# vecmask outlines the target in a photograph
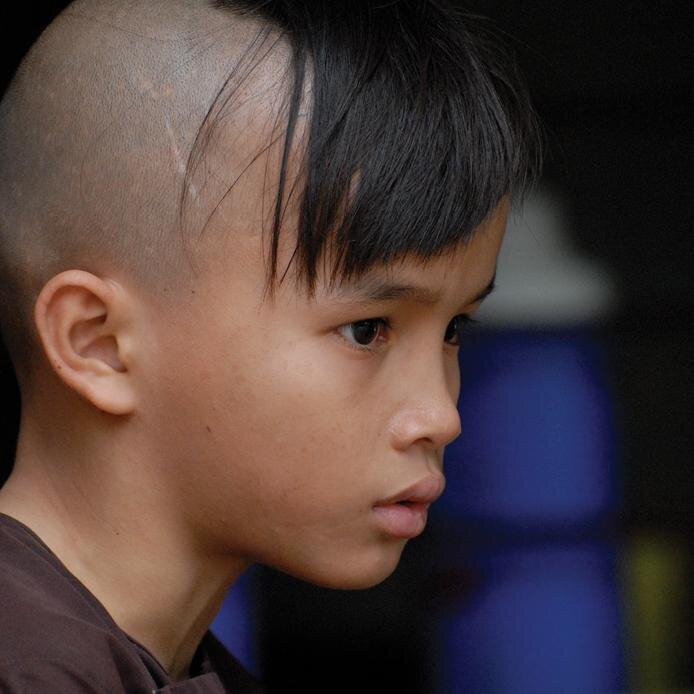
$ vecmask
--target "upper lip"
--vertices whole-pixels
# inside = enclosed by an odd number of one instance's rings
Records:
[[[386,505],[393,504],[405,501],[428,504],[432,503],[441,496],[445,487],[445,477],[441,474],[432,474],[423,478],[389,498],[375,505]]]

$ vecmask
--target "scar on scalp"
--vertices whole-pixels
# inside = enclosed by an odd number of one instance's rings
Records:
[[[165,124],[167,133],[170,140],[171,146],[171,151],[176,162],[177,170],[181,176],[185,177],[187,169],[186,161],[184,160],[177,142],[169,117],[167,115]],[[194,201],[198,196],[198,190],[194,183],[189,183],[189,188],[191,197]]]

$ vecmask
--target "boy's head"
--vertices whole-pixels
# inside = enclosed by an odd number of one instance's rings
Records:
[[[469,20],[440,2],[346,3],[175,0],[112,2],[77,0],[44,34],[25,60],[0,108],[0,258],[3,276],[2,325],[22,388],[23,412],[16,474],[51,476],[52,483],[115,505],[128,498],[128,514],[146,508],[154,526],[175,529],[197,552],[260,561],[325,586],[370,586],[392,572],[407,537],[417,533],[392,510],[373,510],[423,479],[431,497],[441,491],[443,447],[459,432],[457,334],[491,285],[509,198],[520,193],[538,169],[537,129],[523,90],[486,35],[471,32]]]

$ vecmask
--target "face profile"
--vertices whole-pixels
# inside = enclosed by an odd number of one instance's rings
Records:
[[[231,584],[256,562],[330,589],[373,587],[394,572],[406,543],[425,532],[428,509],[445,490],[444,449],[460,433],[458,352],[467,324],[493,285],[509,207],[538,172],[537,127],[524,90],[500,74],[503,61],[457,11],[437,3],[359,3],[352,9],[311,2],[76,0],[52,23],[30,50],[0,106],[0,264],[3,274],[0,320],[22,392],[22,418],[14,470],[0,493],[0,514],[10,557],[57,566],[44,591],[62,606],[19,615],[14,622],[41,623],[48,634],[57,628],[49,616],[63,611],[80,616],[85,602],[106,615],[111,644],[88,630],[49,640],[50,662],[70,660],[60,643],[80,642],[107,671],[114,660],[146,664],[149,688],[230,671],[247,679],[207,629]],[[6,592],[20,591],[25,576],[9,571]],[[81,603],[74,604],[66,583],[78,581]]]
[[[174,308],[150,323],[161,349],[152,372],[148,402],[162,403],[148,412],[147,430],[161,433],[169,471],[182,484],[176,506],[198,510],[197,527],[210,523],[210,535],[217,534],[221,551],[231,551],[237,541],[244,555],[329,587],[366,587],[382,580],[394,569],[411,528],[419,534],[423,527],[409,525],[398,515],[374,512],[373,506],[424,480],[427,494],[436,498],[441,490],[443,449],[461,430],[456,404],[459,390],[458,340],[465,327],[456,317],[471,314],[494,276],[495,262],[505,226],[504,205],[468,245],[423,267],[417,260],[405,260],[388,273],[377,267],[359,282],[329,291],[319,284],[315,297],[309,300],[287,282],[270,302],[261,300],[257,265],[211,275],[200,283],[183,312]],[[192,333],[198,349],[190,349]],[[173,412],[167,403],[178,403]]]

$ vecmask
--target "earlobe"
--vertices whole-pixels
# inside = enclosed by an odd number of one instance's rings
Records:
[[[135,406],[135,387],[127,362],[125,346],[129,337],[125,317],[127,300],[115,285],[85,271],[71,270],[55,275],[43,288],[36,302],[34,315],[37,331],[47,358],[54,371],[64,383],[101,411],[116,415],[131,413]]]

